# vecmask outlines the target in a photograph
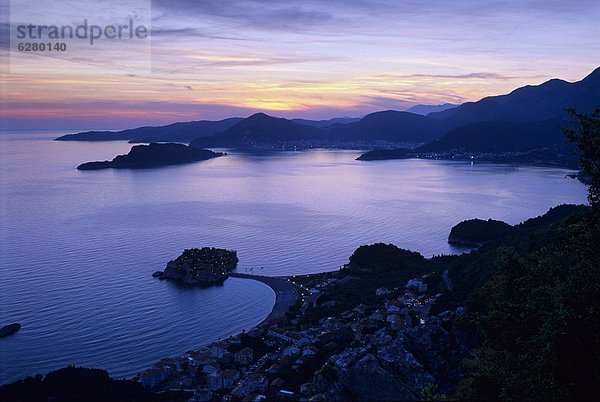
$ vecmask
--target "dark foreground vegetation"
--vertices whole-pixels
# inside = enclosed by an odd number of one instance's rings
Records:
[[[458,385],[457,396],[466,399],[492,399],[581,400],[593,398],[600,379],[600,256],[597,251],[600,240],[600,108],[590,115],[571,113],[575,121],[574,128],[567,132],[568,137],[580,149],[582,170],[591,177],[589,193],[590,208],[585,211],[577,211],[557,225],[550,225],[542,235],[547,240],[529,250],[519,247],[499,247],[491,261],[495,269],[489,280],[468,297],[465,325],[476,330],[482,341],[473,358],[465,362],[466,378]]]
[[[470,219],[462,222],[452,228],[448,239],[448,243],[460,245],[478,245],[491,240],[509,235],[511,232],[512,226],[504,222],[490,219],[486,220],[476,219]]]
[[[103,370],[82,368],[70,366],[49,373],[44,377],[38,375],[24,379],[0,388],[0,400],[18,402],[22,401],[33,402],[41,401],[70,402],[88,401],[92,402],[109,401],[159,401],[158,397],[137,382],[129,380],[115,380],[109,377],[108,373]]]

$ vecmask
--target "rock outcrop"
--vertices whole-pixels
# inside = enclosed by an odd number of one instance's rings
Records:
[[[205,247],[200,249],[186,249],[176,260],[169,261],[164,272],[158,271],[152,275],[161,279],[168,279],[173,280],[185,286],[209,286],[222,283],[228,278],[230,273],[236,268],[238,261],[237,252],[229,250]]]
[[[0,327],[0,338],[4,338],[5,337],[13,334],[17,332],[21,329],[21,325],[18,323],[14,323],[2,327],[1,329]]]
[[[460,362],[469,354],[468,337],[456,328],[454,324],[456,313],[447,312],[437,317],[428,317],[425,322],[412,328],[408,327],[395,332],[385,328],[380,329],[363,345],[347,349],[341,353],[331,357],[315,375],[313,380],[326,400],[419,400],[423,389],[434,383],[441,385],[441,390],[446,391],[452,380],[460,376]]]

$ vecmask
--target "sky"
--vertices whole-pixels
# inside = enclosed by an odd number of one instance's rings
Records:
[[[508,92],[526,84],[538,84],[554,77],[577,82],[600,65],[600,1],[529,0],[511,1],[462,0],[447,1],[379,0],[313,0],[293,1],[271,0],[130,0],[116,2],[79,0],[76,4],[86,4],[85,15],[91,21],[110,21],[128,13],[125,7],[135,5],[136,15],[143,15],[151,33],[149,38],[121,45],[112,42],[91,46],[69,44],[68,56],[16,52],[14,26],[38,15],[46,25],[73,11],[75,2],[64,0],[53,5],[49,12],[30,0],[0,0],[0,116],[2,129],[114,129],[193,120],[244,117],[259,111],[275,116],[320,119],[344,116],[361,116],[377,110],[404,110],[416,104],[461,103]]]

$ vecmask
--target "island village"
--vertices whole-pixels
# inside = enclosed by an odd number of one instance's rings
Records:
[[[379,287],[374,291],[369,305],[361,304],[332,315],[321,317],[314,312],[336,311],[338,302],[327,295],[359,280],[352,276],[342,276],[335,272],[297,277],[263,278],[270,281],[286,282],[295,294],[282,313],[270,315],[264,322],[252,329],[195,350],[191,350],[178,358],[165,358],[135,378],[145,386],[158,393],[165,392],[184,391],[190,394],[189,402],[216,401],[302,400],[311,401],[365,397],[383,391],[377,387],[385,385],[387,392],[401,399],[419,399],[421,391],[443,377],[447,378],[455,369],[451,361],[460,361],[467,351],[456,338],[453,319],[461,313],[461,309],[430,316],[428,311],[441,294],[432,295],[428,292],[427,275],[407,280],[406,285],[393,288]],[[282,298],[284,292],[272,286],[276,291],[277,300]],[[386,381],[380,385],[374,381]]]

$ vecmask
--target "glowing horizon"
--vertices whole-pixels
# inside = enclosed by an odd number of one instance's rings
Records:
[[[282,117],[322,119],[344,116],[361,116],[374,111],[388,109],[403,110],[418,104],[461,103],[508,92],[523,85],[538,84],[554,77],[576,82],[598,67],[600,4],[595,1],[564,2],[554,1],[471,1],[444,2],[336,0],[325,3],[311,0],[300,3],[274,0],[180,1],[154,0],[152,4],[152,65],[150,74],[120,73],[118,66],[106,62],[106,74],[86,73],[85,62],[64,65],[63,72],[46,74],[6,73],[8,23],[2,23],[0,49],[2,64],[0,115],[4,129],[83,128],[111,129],[205,119],[213,120],[236,116],[243,117],[259,111]],[[30,63],[44,63],[43,57],[32,55]],[[2,12],[6,16],[7,2],[2,1]]]

